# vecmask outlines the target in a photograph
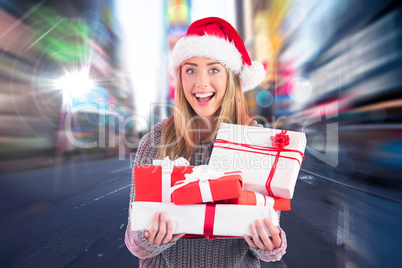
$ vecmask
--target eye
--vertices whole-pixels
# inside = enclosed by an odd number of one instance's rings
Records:
[[[190,68],[186,70],[186,73],[189,74],[195,74],[195,71],[192,69]]]
[[[214,68],[210,70],[210,73],[217,73],[220,71],[216,68]]]

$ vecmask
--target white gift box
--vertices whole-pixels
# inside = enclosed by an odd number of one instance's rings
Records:
[[[287,131],[285,134],[289,136],[289,144],[282,149],[278,154],[278,150],[272,143],[271,138],[284,131],[277,129],[254,127],[222,123],[220,126],[210,159],[209,164],[212,168],[223,171],[228,170],[239,170],[243,172],[244,189],[250,191],[258,192],[262,194],[292,199],[297,178],[304,155],[306,144],[306,137],[304,132]],[[276,158],[278,162],[274,165]]]
[[[156,212],[165,212],[168,220],[172,220],[174,224],[174,234],[181,233],[200,235],[227,236],[237,236],[241,237],[246,234],[251,236],[250,229],[250,224],[255,224],[257,219],[270,218],[275,226],[279,226],[279,220],[275,211],[272,207],[260,206],[239,205],[217,204],[202,204],[180,205],[175,205],[171,203],[143,202],[131,202],[131,217],[130,222],[132,231],[149,230],[152,225],[153,217]],[[213,230],[212,233],[205,233],[205,226],[212,226]],[[211,211],[213,205],[214,207],[214,212]],[[269,234],[267,227],[266,232]]]

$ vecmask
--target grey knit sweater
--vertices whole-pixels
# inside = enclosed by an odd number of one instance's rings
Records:
[[[255,249],[249,247],[244,238],[232,239],[218,239],[211,241],[201,238],[181,238],[175,242],[160,246],[153,245],[146,240],[143,231],[131,231],[129,220],[126,231],[125,240],[126,245],[131,252],[140,259],[140,267],[215,267],[221,268],[226,267],[260,267],[260,259],[267,262],[280,260],[286,251],[287,244],[285,231],[281,230],[281,235],[282,243],[281,247],[270,251],[264,251]],[[164,121],[152,127],[151,131],[142,138],[139,145],[135,159],[134,166],[152,164],[152,160],[156,157],[161,138]],[[214,144],[210,143],[208,144],[201,144],[189,163],[194,166],[203,164],[207,164]],[[134,188],[134,175],[133,173],[130,202],[135,201]],[[277,211],[278,217],[281,212]]]

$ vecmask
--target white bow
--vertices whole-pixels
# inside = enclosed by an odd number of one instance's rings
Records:
[[[210,166],[206,165],[201,165],[193,168],[193,172],[190,174],[185,174],[186,180],[177,182],[176,185],[170,188],[170,192],[172,193],[179,188],[180,188],[190,183],[195,182],[206,182],[210,180],[215,180],[223,176],[224,176],[224,172],[221,172],[211,168]]]
[[[168,155],[166,158],[162,160],[158,160],[158,159],[153,160],[153,165],[157,165],[162,166],[162,170],[165,172],[169,172],[170,174],[173,170],[173,167],[176,166],[189,166],[189,162],[185,158],[181,157],[177,159],[171,161]]]

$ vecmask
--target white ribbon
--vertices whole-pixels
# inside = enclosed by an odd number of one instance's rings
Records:
[[[171,201],[171,197],[169,189],[170,189],[171,185],[171,175],[174,166],[189,166],[189,163],[185,158],[181,157],[175,160],[171,161],[168,155],[165,159],[161,160],[157,160],[157,159],[153,160],[153,165],[158,165],[162,166],[162,181],[161,185],[162,189],[162,202],[166,202],[170,203]]]
[[[262,194],[254,192],[256,199],[256,206],[266,206],[266,200]]]
[[[176,190],[190,183],[195,182],[199,182],[199,185],[203,203],[209,202],[213,202],[209,181],[218,179],[226,174],[225,173],[213,169],[207,165],[202,165],[194,167],[192,174],[185,174],[186,180],[177,182],[176,185],[170,188],[170,192],[172,193]]]
[[[254,192],[256,199],[256,206],[264,206],[273,207],[275,202],[274,198],[270,196],[265,195],[255,192]]]

